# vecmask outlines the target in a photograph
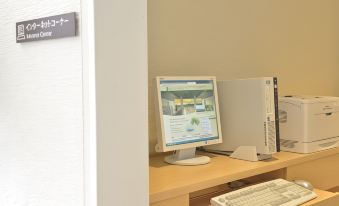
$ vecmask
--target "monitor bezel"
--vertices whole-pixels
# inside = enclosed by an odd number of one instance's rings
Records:
[[[156,96],[155,94],[156,102],[155,100],[156,112],[157,134],[157,139],[156,152],[165,152],[183,149],[193,148],[197,147],[210,145],[215,144],[222,143],[222,137],[220,119],[220,115],[218,98],[217,85],[216,77],[212,76],[157,76],[155,79],[156,87],[155,85],[156,91]],[[172,81],[179,80],[207,80],[213,82],[213,89],[215,101],[215,108],[217,123],[218,137],[217,139],[200,141],[198,142],[188,143],[175,145],[167,146],[165,140],[165,135],[163,115],[161,96],[160,83],[163,80],[174,80]]]

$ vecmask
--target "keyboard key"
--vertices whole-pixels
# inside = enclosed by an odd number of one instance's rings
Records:
[[[312,193],[311,191],[305,191],[300,193],[299,194],[299,195],[304,196],[308,195]]]

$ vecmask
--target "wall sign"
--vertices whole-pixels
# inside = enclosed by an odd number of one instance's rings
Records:
[[[20,43],[34,41],[53,39],[61,38],[66,37],[76,36],[76,12],[71,12],[73,13],[68,13],[59,15],[36,19],[32,20],[24,21],[16,23],[16,43]]]

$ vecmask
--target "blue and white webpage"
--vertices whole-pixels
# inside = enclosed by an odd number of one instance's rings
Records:
[[[166,146],[170,146],[197,142],[218,139],[219,133],[218,135],[217,115],[215,109],[214,85],[212,80],[160,80],[160,88],[162,104],[163,120],[166,143]]]

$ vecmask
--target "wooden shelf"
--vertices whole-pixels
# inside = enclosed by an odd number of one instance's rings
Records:
[[[333,192],[335,192],[339,193],[339,186],[332,188],[327,191]]]
[[[332,206],[339,205],[339,195],[338,193],[334,193],[317,189],[314,190],[314,191],[318,196],[318,197],[308,202],[303,204],[302,206],[309,206],[318,205],[316,206],[325,205]]]
[[[328,150],[322,151],[310,154],[301,154],[286,152],[281,152],[274,155],[274,158],[268,161],[251,162],[233,159],[222,155],[204,154],[211,157],[211,163],[199,166],[183,166],[169,165],[163,162],[163,156],[154,157],[150,159],[149,176],[150,174],[150,204],[189,194],[201,190],[217,186],[229,182],[281,169],[326,157],[333,155],[339,154],[339,148],[335,148]]]
[[[298,177],[303,180],[303,177],[310,177],[308,172],[319,170],[318,166],[322,168],[326,168],[331,173],[326,173],[326,177],[322,176],[318,173],[314,182],[319,182],[319,180],[326,183],[322,189],[327,189],[338,186],[337,182],[335,178],[339,168],[337,162],[339,155],[339,148],[327,150],[309,154],[301,154],[285,152],[281,152],[274,155],[274,158],[268,161],[252,162],[244,161],[230,158],[226,156],[211,154],[203,154],[210,156],[212,160],[210,164],[198,166],[179,166],[166,164],[163,160],[164,155],[151,158],[149,170],[150,174],[150,202],[152,206],[182,205],[185,206],[191,205],[196,206],[207,206],[211,197],[216,196],[218,192],[225,193],[225,184],[229,182],[242,179],[251,180],[250,182],[255,183],[266,180],[278,178]],[[319,197],[303,205],[308,206],[313,205],[322,206],[334,206],[339,205],[339,194],[318,189],[316,192]],[[315,168],[310,171],[310,167]],[[307,168],[306,170],[301,168]]]

